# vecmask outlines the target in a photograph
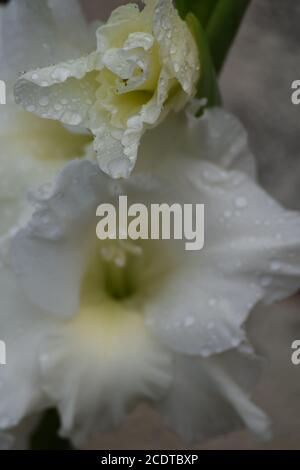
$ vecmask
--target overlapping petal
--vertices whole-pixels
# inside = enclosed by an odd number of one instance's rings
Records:
[[[71,48],[78,50],[75,45],[81,34],[71,33],[71,20],[78,26],[86,38],[85,46],[89,38],[88,27],[80,11],[78,1],[63,2],[56,1],[42,2],[12,0],[8,5],[0,8],[0,57],[1,79],[5,79],[7,88],[7,104],[1,108],[0,119],[0,131],[1,147],[0,154],[1,172],[0,195],[1,218],[0,223],[0,235],[5,235],[15,224],[19,223],[19,217],[24,215],[25,206],[24,202],[29,190],[36,187],[45,182],[50,182],[57,171],[68,160],[82,155],[89,140],[87,136],[73,135],[59,124],[52,121],[40,119],[16,106],[11,96],[14,82],[19,74],[28,66],[45,65],[49,59],[55,61],[71,54]],[[66,21],[66,8],[72,6],[71,17]],[[13,26],[19,18],[18,32]],[[63,45],[68,46],[66,51]]]
[[[67,0],[63,2],[56,0],[49,0],[38,2],[31,0],[11,0],[8,5],[0,7],[0,47],[1,79],[6,80],[9,84],[12,80],[16,80],[19,74],[30,68],[43,67],[62,60],[75,58],[82,54],[91,51],[93,46],[92,37],[93,32],[84,19],[78,0]],[[8,86],[11,91],[12,86]]]
[[[26,394],[5,392],[4,402],[9,414],[8,428],[31,411],[52,404],[58,406],[62,420],[62,432],[78,445],[93,431],[109,429],[118,423],[139,400],[146,399],[157,404],[171,427],[187,440],[194,441],[244,424],[258,435],[268,436],[268,422],[264,414],[250,402],[246,394],[256,378],[256,360],[234,350],[245,341],[244,323],[254,305],[260,301],[272,301],[291,294],[300,285],[299,258],[299,215],[285,210],[255,184],[253,163],[243,128],[236,120],[222,110],[212,110],[198,120],[185,115],[170,116],[160,128],[152,130],[142,143],[143,159],[129,180],[114,181],[102,173],[96,163],[87,159],[69,162],[60,173],[52,186],[42,189],[31,198],[29,216],[9,241],[8,268],[1,268],[4,290],[2,300],[7,315],[2,316],[8,338],[21,323],[22,341],[29,343],[26,374],[18,374]],[[159,202],[202,203],[206,205],[206,239],[204,249],[197,253],[184,251],[184,241],[144,241],[140,248],[143,255],[128,274],[139,277],[133,296],[119,300],[112,298],[104,283],[101,242],[95,241],[96,209],[101,202],[117,204],[118,196],[126,194],[129,203],[138,201],[147,205]],[[13,377],[2,377],[13,385]],[[197,144],[197,135],[202,136],[201,145]],[[20,316],[20,298],[24,314]],[[19,350],[11,343],[17,356]],[[15,401],[19,407],[10,408]],[[159,150],[166,158],[160,159]]]
[[[24,74],[16,84],[15,95],[18,103],[40,116],[58,120],[65,124],[88,128],[94,136],[94,146],[101,169],[115,178],[128,177],[135,164],[141,138],[147,128],[157,125],[170,109],[179,109],[194,95],[199,74],[198,52],[193,38],[186,24],[182,21],[170,0],[152,0],[147,2],[144,10],[140,12],[137,6],[132,4],[120,7],[113,12],[107,24],[99,27],[97,34],[97,50],[88,55]]]
[[[153,255],[149,257],[149,262],[141,274],[141,284],[145,287],[145,303],[144,310],[149,324],[155,333],[173,349],[183,353],[206,356],[238,346],[244,339],[243,325],[253,307],[260,301],[269,302],[288,296],[298,289],[300,280],[300,267],[299,238],[300,220],[299,215],[285,210],[258,187],[253,179],[241,171],[234,169],[234,162],[242,163],[235,156],[236,146],[229,146],[227,155],[224,151],[220,163],[225,162],[231,168],[227,170],[219,167],[212,151],[212,161],[198,159],[195,155],[180,155],[181,145],[177,146],[178,158],[173,155],[173,141],[169,138],[169,148],[164,147],[165,163],[153,167],[152,174],[137,171],[131,180],[121,182],[115,185],[101,174],[93,163],[88,161],[71,163],[60,176],[57,188],[44,200],[28,226],[15,236],[13,253],[15,269],[22,285],[32,300],[41,306],[48,305],[50,309],[59,314],[72,314],[78,304],[80,281],[85,273],[82,259],[75,268],[76,259],[85,253],[84,246],[88,246],[95,222],[94,216],[97,206],[105,193],[108,200],[117,203],[118,194],[128,194],[130,199],[148,203],[156,201],[205,204],[205,248],[199,252],[187,252],[184,248],[184,242],[160,242],[150,244]],[[237,143],[236,134],[237,123],[224,118],[225,126],[220,130],[219,142],[227,139],[231,121],[233,141]],[[214,115],[218,122],[223,111],[214,111],[197,122],[200,135]],[[180,134],[174,120],[172,129],[174,134]],[[63,289],[70,285],[68,296],[64,299]],[[244,146],[240,146],[241,157],[248,152]],[[171,160],[173,166],[171,175],[166,169]],[[153,129],[151,147],[156,137]],[[145,159],[147,154],[147,142],[145,142]]]
[[[257,436],[267,440],[270,436],[270,422],[264,413],[248,399],[249,392],[256,383],[261,365],[260,360],[252,353],[235,350],[206,360],[176,355],[175,364],[174,380],[169,393],[159,406],[161,412],[165,419],[168,426],[175,431],[187,443],[201,442],[206,439],[214,437],[245,426]]]

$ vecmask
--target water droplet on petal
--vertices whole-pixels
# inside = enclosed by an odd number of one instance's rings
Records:
[[[54,79],[52,80],[61,81],[63,82],[66,81],[69,76],[69,71],[66,69],[62,67],[56,67],[52,72],[51,77]]]
[[[233,338],[231,341],[231,345],[234,349],[235,348],[240,344],[240,339],[236,338]]]
[[[248,202],[246,198],[244,197],[239,197],[237,198],[236,198],[235,202],[235,206],[240,209],[242,209],[246,207],[247,207]]]
[[[47,97],[44,97],[40,98],[39,102],[40,106],[48,106],[49,104],[49,99]]]
[[[80,115],[76,113],[75,112],[72,116],[70,124],[75,126],[79,125],[82,121],[82,119]]]
[[[119,268],[124,268],[126,265],[126,258],[127,257],[119,255],[121,256],[117,256],[114,260],[115,265]]]
[[[273,261],[270,266],[271,270],[275,272],[280,270],[281,266],[281,263],[278,261]]]
[[[194,317],[190,316],[188,317],[184,320],[184,324],[186,327],[190,327],[190,326],[194,325],[195,321]]]

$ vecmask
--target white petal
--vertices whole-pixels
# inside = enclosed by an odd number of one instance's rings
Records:
[[[68,0],[63,2],[55,0],[51,0],[40,2],[33,0],[11,0],[8,5],[0,10],[0,58],[2,79],[16,79],[17,75],[25,70],[41,67],[63,60],[75,58],[86,52],[91,46],[91,34],[82,14],[77,0]]]
[[[108,49],[106,48],[115,47],[115,41],[120,42],[120,37],[123,38],[123,27],[130,30],[132,24],[138,24],[140,16],[138,5],[133,3],[129,3],[129,4],[121,6],[113,10],[107,23],[103,25],[98,29],[96,33],[97,37],[97,49],[102,53]]]
[[[97,50],[93,53],[74,60],[24,74],[18,81],[15,87],[15,96],[17,103],[42,117],[58,120],[68,125],[85,127],[91,131],[95,138],[95,150],[98,156],[100,168],[114,178],[128,177],[135,164],[142,135],[149,127],[158,125],[171,109],[180,110],[194,94],[199,75],[198,52],[195,42],[186,24],[179,16],[171,0],[149,2],[141,13],[136,5],[127,5],[119,8],[113,12],[107,24],[99,27],[97,34]]]
[[[36,428],[39,422],[40,418],[39,414],[37,413],[23,420],[20,425],[14,428],[9,431],[9,435],[6,435],[7,439],[6,446],[8,445],[10,450],[29,450],[30,446],[30,439],[32,434]],[[1,443],[0,445],[1,450]],[[1,442],[1,437],[0,441]]]
[[[243,324],[255,304],[260,301],[271,302],[286,297],[296,292],[300,285],[300,215],[286,211],[244,174],[239,172],[222,170],[207,162],[195,162],[195,165],[185,165],[176,180],[173,175],[173,184],[187,176],[186,187],[195,191],[189,202],[205,204],[205,246],[200,252],[185,252],[182,266],[163,281],[157,281],[157,296],[153,295],[146,308],[147,316],[155,332],[172,348],[184,353],[208,355],[235,347],[244,339]]]
[[[1,336],[7,343],[7,357],[8,365],[0,368],[0,430],[15,427],[28,413],[36,412],[50,406],[58,406],[62,421],[62,433],[71,438],[77,446],[93,432],[109,430],[120,424],[124,417],[141,400],[159,401],[169,388],[171,377],[171,354],[154,339],[145,327],[143,317],[140,312],[111,300],[94,305],[86,305],[69,322],[49,315],[47,311],[37,308],[23,295],[9,266],[3,265],[0,270],[1,302],[0,328]]]
[[[259,361],[253,357],[236,352],[229,352],[213,359],[201,360],[197,358],[178,356],[175,365],[175,376],[170,392],[159,408],[163,414],[169,427],[178,434],[185,442],[199,444],[202,440],[214,437],[240,428],[245,426],[259,437],[265,439],[270,438],[270,427],[268,419],[264,413],[252,403],[248,397],[248,392],[253,386],[256,381],[259,365]]]
[[[0,138],[1,142],[0,157],[1,172],[0,187],[0,205],[1,209],[0,230],[0,235],[7,233],[15,224],[19,225],[19,217],[24,215],[25,208],[25,201],[27,194],[30,190],[44,183],[50,182],[58,170],[67,161],[72,157],[79,156],[83,153],[89,139],[81,136],[74,136],[63,128],[60,124],[40,119],[24,111],[18,109],[13,105],[7,105],[5,115],[0,117]]]
[[[174,202],[205,203],[205,246],[201,252],[191,254],[186,252],[183,257],[182,266],[167,279],[157,282],[157,297],[153,295],[146,309],[148,318],[156,333],[171,347],[183,353],[208,355],[237,346],[245,338],[242,326],[254,305],[259,301],[270,302],[289,296],[299,288],[300,276],[300,220],[298,214],[287,212],[253,182],[253,160],[248,148],[244,129],[234,118],[220,110],[213,110],[197,121],[194,117],[186,127],[186,117],[180,115],[166,120],[159,129],[153,130],[144,138],[141,149],[142,156],[135,172],[156,172],[165,177],[167,187],[178,188],[173,194]],[[235,170],[236,168],[247,172],[250,176]],[[154,153],[155,141],[159,150]]]
[[[12,246],[12,263],[21,286],[33,303],[55,314],[69,316],[78,312],[81,282],[85,273],[90,254],[97,240],[96,235],[96,209],[100,203],[113,202],[117,207],[119,194],[127,194],[129,198],[128,204],[139,201],[149,205],[149,197],[160,203],[160,195],[168,194],[169,188],[162,189],[162,182],[156,177],[150,175],[138,177],[122,181],[118,184],[101,172],[96,164],[87,160],[77,160],[69,163],[58,176],[53,187],[36,195],[36,202],[31,198],[31,216],[24,223],[24,227],[17,231],[14,236]],[[151,261],[151,266],[155,265],[165,269],[161,256],[157,255],[156,259]],[[141,274],[147,285],[148,268]],[[146,248],[150,260],[152,243],[149,243]],[[166,247],[165,252],[170,253],[170,247]],[[173,194],[177,194],[177,188],[173,188]],[[169,262],[166,255],[167,268]]]
[[[77,57],[81,54],[90,52],[95,46],[95,37],[93,29],[88,23],[82,10],[82,6],[80,0],[47,0],[49,9],[50,9],[54,24],[59,37],[61,38],[60,47],[64,44],[69,46],[70,53]],[[58,51],[61,55],[57,60],[67,59],[66,53],[62,56],[62,51]],[[69,59],[74,58],[69,56]]]
[[[53,333],[52,325],[44,315],[29,302],[19,289],[14,275],[1,257],[0,276],[0,297],[1,301],[0,328],[1,340],[6,342],[6,358],[7,364],[0,367],[0,430],[15,427],[26,416],[33,411],[37,411],[48,404],[43,396],[39,383],[38,358],[39,350],[45,341],[46,336]]]
[[[166,392],[170,384],[171,376],[171,355],[154,340],[145,328],[142,316],[137,312],[127,310],[114,301],[106,304],[96,306],[94,311],[82,311],[82,317],[76,318],[62,330],[60,335],[47,343],[45,354],[41,359],[42,377],[45,391],[55,402],[60,412],[62,424],[61,434],[70,437],[76,446],[81,445],[92,433],[109,431],[120,425],[125,417],[140,400],[158,401]]]
[[[65,131],[62,126],[55,123],[37,118],[15,106],[10,95],[12,91],[13,82],[19,72],[34,65],[46,65],[45,60],[58,60],[64,49],[63,45],[70,36],[67,32],[68,26],[65,7],[72,5],[72,9],[69,13],[69,21],[72,17],[72,26],[85,23],[83,17],[79,12],[79,6],[76,0],[72,0],[62,3],[55,0],[36,3],[32,0],[13,0],[5,7],[1,7],[0,14],[0,60],[1,78],[6,80],[8,89],[8,103],[5,108],[5,113],[0,113],[0,134],[1,144],[0,157],[1,171],[0,194],[1,215],[0,226],[0,235],[6,234],[24,213],[25,209],[24,199],[28,191],[38,185],[48,182],[67,159],[81,155],[88,140],[87,138],[75,138]],[[63,22],[65,26],[65,32],[63,36],[53,33],[58,27],[61,33]],[[73,53],[68,45],[67,57]],[[78,32],[73,35],[79,36]],[[70,41],[73,47],[74,42]]]
[[[96,80],[97,76],[88,74],[96,67],[96,58],[94,54],[91,55],[42,69],[38,69],[27,73],[18,81],[15,87],[15,95],[16,103],[21,105],[27,109],[42,117],[50,119],[58,120],[67,125],[89,127],[89,118],[88,114],[96,97],[95,94],[99,85]]]
[[[195,100],[187,109],[185,113],[173,113],[158,126],[144,135],[140,152],[141,158],[137,163],[137,171],[156,171],[168,175],[177,164],[181,165],[181,159],[186,159],[190,157],[209,161],[227,170],[239,170],[244,172],[254,179],[256,174],[255,160],[250,150],[246,130],[235,116],[220,107],[209,110],[200,118],[195,118],[195,113],[199,106]],[[159,152],[153,152],[153,141],[159,142]]]
[[[79,304],[80,288],[81,281],[85,271],[90,245],[95,239],[95,222],[96,208],[99,202],[102,191],[101,183],[105,178],[94,164],[86,160],[72,162],[60,173],[54,187],[41,196],[37,195],[36,209],[30,221],[25,224],[24,228],[17,232],[12,243],[12,260],[15,272],[24,291],[35,304],[55,314],[69,316],[77,312]]]
[[[166,67],[173,71],[172,76],[176,78],[181,85],[185,93],[190,96],[195,95],[195,87],[198,80],[199,74],[198,50],[194,39],[185,22],[181,20],[178,13],[173,4],[172,0],[157,0],[155,4],[153,24],[154,22],[153,30],[154,34],[160,45],[160,53],[162,57],[162,61]]]
[[[94,128],[93,132],[96,137],[94,145],[98,160],[101,170],[114,178],[128,178],[130,175],[136,163],[141,139],[144,134],[146,128],[150,128],[156,125],[163,120],[171,107],[172,101],[166,106],[166,102],[170,88],[170,82],[169,74],[163,69],[159,78],[157,90],[152,98],[146,104],[141,107],[139,113],[128,119],[126,130],[117,129],[104,123],[98,129]]]

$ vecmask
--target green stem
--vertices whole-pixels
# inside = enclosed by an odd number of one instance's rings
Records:
[[[193,13],[189,13],[186,18],[187,23],[194,36],[197,43],[198,44],[199,58],[202,69],[201,77],[198,84],[197,93],[197,99],[207,99],[207,104],[205,107],[221,106],[221,96],[219,90],[218,83],[214,68],[210,51],[205,32],[201,24]]]
[[[182,18],[185,19],[189,13],[193,13],[200,23],[206,34],[214,65],[217,74],[219,74],[240,26],[244,15],[249,5],[251,0],[175,0],[177,8]]]
[[[217,75],[220,72],[225,61],[227,55],[241,24],[244,15],[249,5],[251,0],[218,0],[210,17],[206,27],[206,31]],[[200,0],[200,4],[203,2]]]

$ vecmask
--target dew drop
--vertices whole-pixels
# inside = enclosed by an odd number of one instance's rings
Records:
[[[47,97],[44,97],[40,98],[39,102],[40,106],[48,106],[49,104],[49,99]]]
[[[240,209],[242,209],[246,207],[247,207],[248,202],[246,198],[244,197],[239,197],[237,198],[236,198],[235,202],[235,206]]]
[[[115,265],[119,268],[124,268],[126,265],[126,258],[127,257],[119,255],[121,256],[117,256],[114,260]]]
[[[240,344],[240,339],[236,338],[233,338],[231,341],[231,345],[234,349],[235,348]]]
[[[275,261],[271,262],[271,263],[270,267],[273,272],[279,271],[281,267],[281,263],[278,261]]]
[[[184,322],[184,324],[186,327],[190,327],[190,326],[194,325],[195,321],[194,317],[190,316],[186,318]]]
[[[226,210],[224,213],[224,217],[228,219],[231,217],[232,213],[230,210]]]
[[[69,72],[67,69],[63,68],[58,68],[54,69],[51,75],[52,79],[56,81],[62,81],[62,82],[66,81],[69,76]]]
[[[82,119],[80,115],[76,113],[75,112],[72,116],[71,122],[72,120],[71,124],[75,126],[80,124],[82,121]]]

